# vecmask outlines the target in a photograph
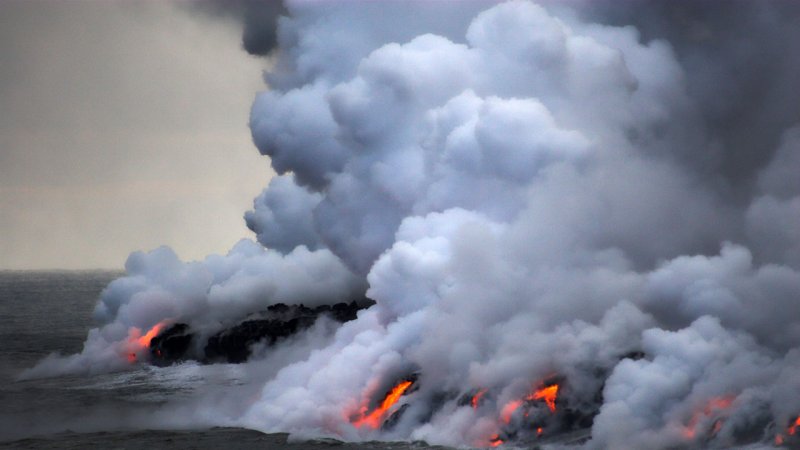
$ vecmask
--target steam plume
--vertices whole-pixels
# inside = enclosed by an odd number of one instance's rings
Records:
[[[258,429],[358,439],[375,438],[423,439],[433,443],[487,445],[498,442],[502,405],[527,396],[532,384],[557,374],[567,383],[554,404],[568,404],[579,417],[592,417],[588,448],[655,448],[771,442],[800,412],[797,390],[800,295],[800,114],[797,90],[790,87],[800,63],[796,46],[800,11],[796,3],[725,3],[687,3],[574,4],[577,10],[513,0],[503,4],[398,2],[288,3],[289,16],[279,23],[277,68],[266,76],[271,89],[255,98],[250,123],[255,143],[279,173],[245,217],[261,244],[243,241],[227,255],[183,264],[167,249],[130,256],[127,276],[107,287],[95,312],[104,325],[90,333],[83,354],[43,362],[28,375],[67,366],[102,370],[123,365],[117,348],[133,327],[148,329],[166,318],[206,327],[276,302],[316,303],[365,293],[378,303],[338,329],[328,343],[267,379],[249,410],[225,420]],[[420,374],[405,410],[391,429],[373,430],[350,423],[365,393],[385,391],[390,383],[411,372]],[[492,393],[480,408],[458,403],[458,395],[482,389]]]

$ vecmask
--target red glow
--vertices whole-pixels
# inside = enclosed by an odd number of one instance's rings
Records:
[[[798,427],[800,427],[800,415],[793,420],[790,426],[787,427],[786,432],[789,436],[793,436],[797,434],[798,430]],[[775,444],[779,446],[785,443],[786,438],[783,434],[779,433],[775,436]]]
[[[510,423],[513,413],[522,405],[523,401],[521,400],[514,400],[506,404],[502,409],[500,417],[503,422],[507,424]]]
[[[525,397],[521,399],[512,400],[507,403],[501,408],[499,418],[502,423],[509,424],[515,412],[527,401],[544,401],[548,408],[553,414],[556,410],[556,401],[560,387],[558,383],[544,385],[540,383],[540,388],[534,390]],[[505,443],[495,434],[488,441],[490,446],[495,447]],[[484,391],[481,391],[473,397],[473,407],[477,403],[476,398],[479,400]],[[544,432],[543,427],[536,427],[537,436],[542,436]],[[524,417],[528,417],[527,410]]]
[[[709,403],[704,410],[705,414],[710,414],[714,410],[723,410],[729,408],[733,402],[734,398],[733,396],[727,396],[725,397],[713,398]]]
[[[719,419],[714,422],[712,430],[712,435],[716,435],[721,429],[724,422],[723,420]]]
[[[143,335],[140,329],[135,327],[130,329],[127,344],[127,350],[126,357],[129,363],[133,364],[139,359],[139,355],[141,351],[149,347],[153,338],[154,338],[165,328],[166,320],[158,323],[151,328]]]
[[[412,381],[402,381],[391,389],[378,407],[368,414],[366,414],[367,409],[366,405],[362,406],[359,418],[352,422],[356,427],[360,427],[366,425],[374,429],[379,428],[387,411],[392,407],[413,383]]]
[[[488,391],[485,389],[481,389],[472,397],[470,402],[473,409],[477,409],[482,398],[486,393]]]
[[[543,400],[552,413],[556,411],[556,404],[555,404],[559,389],[559,384],[552,384],[536,390],[527,396],[522,400],[513,400],[508,403],[501,409],[500,418],[506,424],[510,423],[511,418],[516,410],[522,405],[524,401]]]
[[[684,437],[688,439],[693,439],[696,435],[696,429],[701,420],[720,413],[730,407],[734,400],[734,396],[726,396],[722,397],[716,397],[709,400],[703,408],[694,412],[688,424],[684,427],[683,432]],[[712,426],[711,434],[715,434],[721,429],[724,419],[717,419]]]
[[[554,385],[547,386],[537,390],[530,396],[529,395],[528,400],[544,400],[546,404],[552,413],[556,411],[556,407],[555,403],[557,396],[559,388],[559,384],[552,384]]]
[[[144,335],[137,339],[137,341],[141,346],[145,347],[149,347],[151,342],[153,338],[157,336],[163,328],[164,326],[163,322],[157,324],[147,331]]]
[[[503,444],[505,442],[501,439],[500,439],[498,435],[495,435],[490,438],[489,445],[492,447],[497,447]]]
[[[789,435],[795,435],[797,430],[797,427],[800,426],[800,416],[798,416],[795,420],[793,424],[789,427],[787,431]]]

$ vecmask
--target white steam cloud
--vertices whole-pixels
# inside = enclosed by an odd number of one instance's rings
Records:
[[[325,344],[264,380],[256,401],[238,415],[219,419],[261,430],[350,439],[422,439],[432,443],[482,446],[501,431],[502,406],[526,395],[532,385],[556,374],[566,380],[560,403],[594,418],[586,448],[664,448],[769,443],[800,413],[800,300],[800,119],[791,108],[764,107],[764,115],[780,115],[773,146],[729,144],[732,131],[720,128],[721,106],[712,116],[698,91],[708,77],[686,68],[716,68],[714,59],[686,49],[696,44],[644,39],[636,27],[594,24],[592,18],[523,1],[503,3],[290,3],[280,23],[276,69],[267,75],[271,89],[257,96],[250,116],[254,141],[280,174],[256,200],[246,219],[261,245],[243,240],[229,254],[194,263],[181,263],[168,248],[130,256],[127,276],[109,285],[95,311],[103,326],[91,331],[82,354],[44,360],[29,376],[68,370],[110,370],[127,366],[124,347],[134,327],[144,331],[165,319],[210,329],[277,302],[314,305],[368,296],[378,303],[338,329]],[[356,427],[350,421],[366,397],[411,371],[419,374],[418,388],[404,400],[409,406],[394,428],[382,431]],[[458,404],[458,395],[485,387],[494,398],[480,409]],[[761,17],[764,28],[800,17],[795,14]],[[776,123],[749,110],[754,135],[764,135],[760,123]],[[759,160],[746,152],[769,155],[755,167],[733,167]],[[705,24],[697,33],[715,33],[714,24]],[[643,30],[658,29],[643,19]]]

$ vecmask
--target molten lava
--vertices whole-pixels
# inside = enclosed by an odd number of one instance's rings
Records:
[[[500,416],[502,421],[507,424],[510,423],[513,413],[523,404],[523,400],[513,400],[505,405],[502,409]]]
[[[544,400],[551,412],[555,412],[556,408],[555,402],[558,394],[559,386],[558,384],[554,384],[542,388],[536,391],[530,396],[527,398],[530,400]]]
[[[144,335],[137,339],[137,342],[143,347],[149,347],[152,340],[154,338],[161,332],[164,327],[163,322],[157,324],[147,331]]]
[[[800,425],[800,416],[797,416],[791,424],[787,427],[786,432],[789,436],[793,436],[797,434],[798,428]],[[774,441],[776,445],[780,446],[785,443],[786,437],[782,433],[778,433],[775,437]]]
[[[797,431],[798,426],[800,426],[800,416],[798,416],[793,423],[787,430],[788,435],[795,435]]]
[[[556,413],[556,402],[560,387],[558,383],[546,384],[542,387],[533,391],[523,399],[512,400],[504,405],[500,412],[500,421],[505,424],[510,424],[512,418],[515,412],[527,401],[544,401],[551,413]],[[505,442],[496,434],[489,438],[489,445],[494,448]],[[484,391],[480,391],[473,398],[473,408],[476,405]],[[541,437],[544,432],[543,427],[539,426],[536,429],[537,437]],[[527,411],[524,417],[528,417]]]
[[[144,349],[149,347],[152,340],[154,338],[164,329],[166,321],[162,321],[150,328],[143,336],[139,328],[133,327],[130,331],[128,342],[128,346],[129,350],[126,356],[128,361],[132,364],[136,362],[138,358],[138,353]]]
[[[684,437],[688,439],[694,439],[697,431],[696,428],[702,419],[711,417],[729,408],[733,402],[734,398],[733,396],[711,398],[703,408],[694,412],[688,424],[684,427],[683,432]],[[712,426],[711,435],[715,434],[722,428],[723,419],[717,419]]]
[[[485,389],[480,389],[476,394],[471,397],[470,403],[473,409],[477,409],[479,405],[481,400],[486,393],[488,391]]]
[[[552,413],[556,411],[556,404],[555,404],[559,389],[559,384],[552,384],[541,388],[526,396],[524,400],[514,400],[506,404],[501,410],[500,417],[503,422],[507,424],[510,423],[513,413],[522,406],[524,401],[543,400]]]
[[[366,414],[367,406],[362,406],[359,418],[352,422],[356,427],[360,427],[366,425],[374,429],[379,428],[385,415],[392,406],[397,403],[400,398],[412,385],[413,381],[405,380],[394,386],[381,402],[379,406],[370,413]]]

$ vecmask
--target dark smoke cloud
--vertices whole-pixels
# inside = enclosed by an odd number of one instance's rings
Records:
[[[569,382],[561,401],[594,418],[586,448],[674,448],[769,443],[800,411],[797,388],[800,278],[798,93],[787,91],[798,56],[793,49],[799,7],[787,4],[717,3],[576,3],[577,13],[557,4],[543,6],[521,0],[502,3],[292,2],[279,26],[280,53],[267,79],[272,89],[257,96],[249,120],[255,144],[279,174],[245,216],[260,244],[244,241],[228,255],[186,265],[165,248],[129,258],[129,275],[109,285],[96,310],[102,325],[90,333],[83,354],[47,360],[28,374],[123,367],[119,355],[137,331],[169,318],[203,326],[282,299],[292,303],[364,293],[377,301],[306,358],[293,360],[263,383],[256,401],[224,421],[264,430],[359,439],[420,439],[443,444],[485,446],[503,427],[498,418],[506,404],[524,397],[532,384],[557,374]],[[419,387],[407,397],[409,411],[387,432],[356,427],[348,420],[371,394],[410,370],[419,373]],[[479,388],[489,388],[493,397],[484,408],[465,407],[456,397]],[[726,405],[719,419],[708,402]]]
[[[735,1],[682,1],[655,0],[614,2],[610,1],[586,2],[582,7],[583,16],[617,26],[634,25],[645,43],[659,38],[669,42],[684,70],[687,92],[691,97],[709,134],[708,151],[679,154],[695,163],[705,176],[721,175],[725,186],[744,198],[753,188],[757,172],[770,162],[784,130],[800,121],[800,92],[795,88],[800,62],[800,3],[785,0],[768,2]]]
[[[287,13],[283,0],[200,0],[191,2],[187,6],[203,13],[231,18],[242,23],[242,45],[244,50],[250,54],[260,56],[265,56],[271,53],[277,46],[277,29],[279,17]]]

